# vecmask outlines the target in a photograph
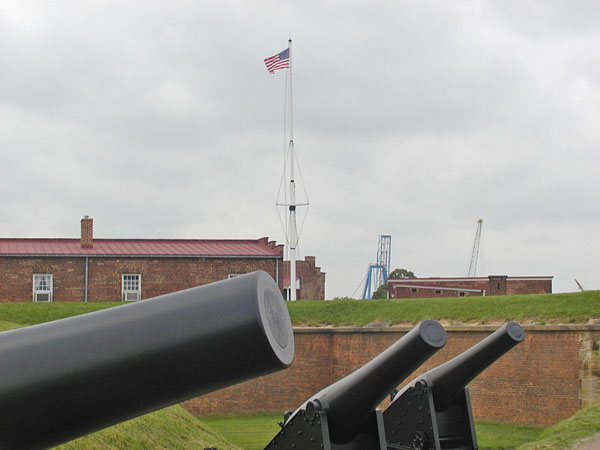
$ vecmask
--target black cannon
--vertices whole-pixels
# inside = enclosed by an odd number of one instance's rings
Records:
[[[285,368],[291,364],[294,353],[293,333],[289,316],[278,287],[269,275],[262,271],[118,307],[20,329],[0,333],[0,449],[46,448],[123,421],[217,389]]]
[[[419,366],[446,343],[446,332],[440,324],[432,320],[425,320],[379,355],[362,367],[316,394],[291,414],[287,414],[281,430],[264,450],[274,450],[295,448],[305,450],[317,449],[334,450],[386,450],[386,443],[381,412],[376,409],[377,405]]]
[[[390,405],[383,413],[383,417],[388,449],[436,450],[449,449],[474,450],[478,448],[473,422],[469,393],[466,385],[496,360],[524,339],[523,327],[514,322],[509,322],[489,336],[453,359],[427,372],[410,383],[397,394]]]

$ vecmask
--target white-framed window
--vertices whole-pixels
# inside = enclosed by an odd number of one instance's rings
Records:
[[[33,302],[51,302],[53,295],[53,279],[52,274],[33,274]]]
[[[141,274],[122,274],[122,301],[139,301],[141,298]]]
[[[411,293],[417,293],[418,289],[416,288],[411,288]]]

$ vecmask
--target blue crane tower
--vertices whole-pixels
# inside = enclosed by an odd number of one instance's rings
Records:
[[[380,235],[379,237],[376,264],[371,263],[369,266],[364,289],[362,299],[371,299],[374,292],[382,285],[386,283],[390,271],[391,249],[391,235]]]

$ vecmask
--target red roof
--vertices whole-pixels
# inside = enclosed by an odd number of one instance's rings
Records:
[[[235,257],[263,257],[272,258],[283,257],[283,247],[265,238],[254,240],[203,240],[181,239],[93,239],[93,248],[83,248],[79,239],[10,238],[0,238],[0,255],[29,256],[163,256]]]

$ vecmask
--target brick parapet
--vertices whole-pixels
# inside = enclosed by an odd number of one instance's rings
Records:
[[[526,340],[490,366],[469,385],[474,417],[479,420],[510,422],[540,426],[548,426],[568,417],[587,404],[599,400],[600,325],[537,325],[525,326]],[[186,402],[185,406],[195,414],[212,414],[259,411],[281,411],[293,409],[324,387],[336,381],[373,358],[412,328],[408,325],[382,328],[333,327],[329,328],[295,328],[296,356],[292,367],[282,372],[235,386]],[[448,360],[475,344],[497,329],[501,325],[454,325],[445,327],[448,334],[448,344],[411,375],[403,383]]]
[[[297,300],[325,300],[325,274],[320,267],[316,266],[316,256],[306,256],[304,260],[298,260],[296,263],[297,271],[297,275],[300,280],[300,288],[297,292]],[[289,277],[290,261],[283,261],[283,268],[284,276],[287,281],[286,285],[289,285]]]

